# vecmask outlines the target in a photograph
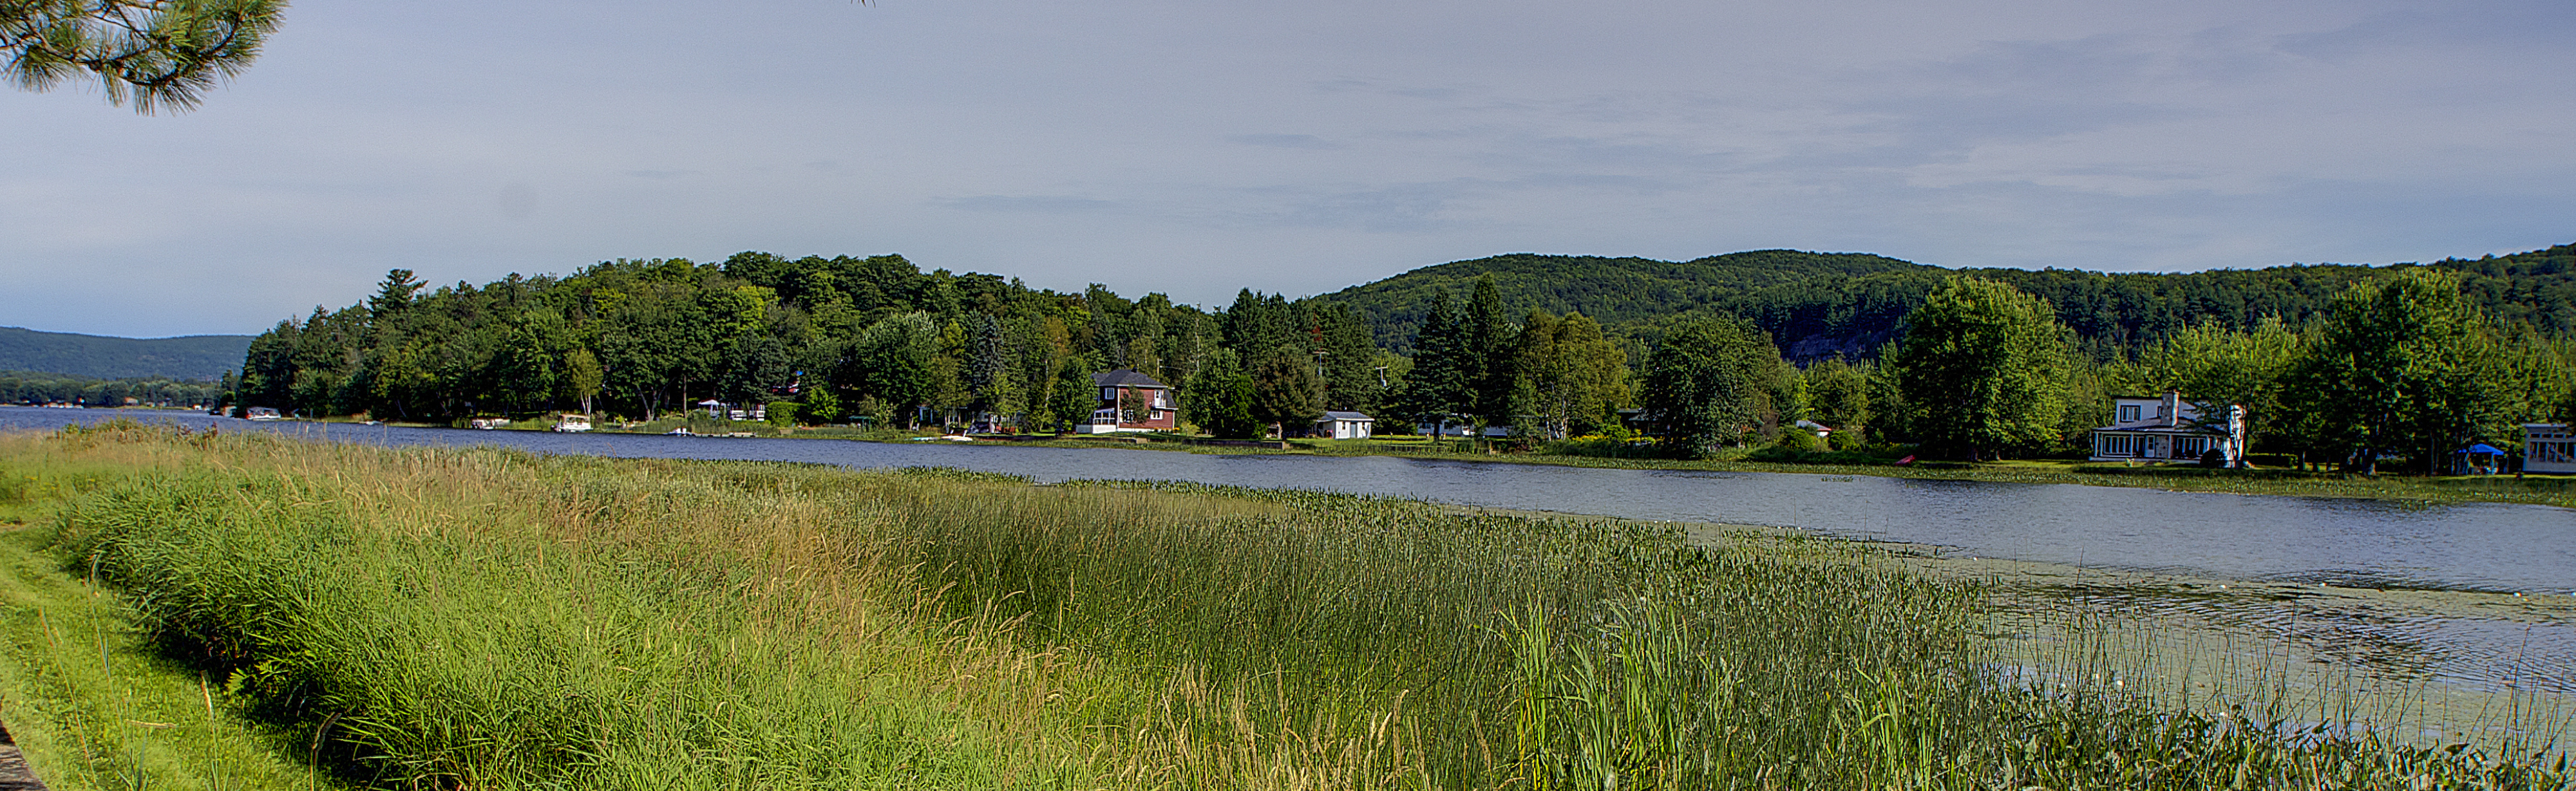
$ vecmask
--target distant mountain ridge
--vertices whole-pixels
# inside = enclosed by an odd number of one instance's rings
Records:
[[[2101,355],[2146,344],[2202,320],[2245,329],[2272,315],[2298,323],[2323,308],[2332,296],[2360,280],[2413,266],[2459,273],[2465,291],[2497,316],[2556,338],[2576,337],[2576,243],[2505,256],[2381,266],[2324,264],[2183,273],[2109,273],[2070,269],[1948,269],[1871,254],[1762,250],[1673,262],[1639,258],[1512,254],[1430,266],[1312,298],[1350,306],[1364,318],[1379,345],[1405,352],[1432,294],[1444,291],[1461,300],[1479,277],[1494,275],[1503,303],[1514,311],[1537,307],[1559,314],[1577,310],[1619,333],[1641,339],[1659,336],[1662,326],[1704,312],[1747,316],[1772,333],[1786,355],[1800,360],[1870,356],[1901,332],[1904,319],[1944,277],[1963,273],[1999,280],[2049,300],[2087,349]]]
[[[184,380],[213,380],[240,367],[253,336],[241,335],[205,335],[142,339],[39,331],[15,327],[0,327],[0,370],[37,372],[105,379],[161,377]]]

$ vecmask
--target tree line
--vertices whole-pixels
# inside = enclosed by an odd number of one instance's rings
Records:
[[[2470,300],[2497,320],[2531,326],[2549,338],[2576,337],[2576,244],[2514,254],[2380,267],[2322,264],[2184,273],[2109,273],[2070,269],[1947,269],[1870,254],[1753,250],[1674,263],[1647,259],[1515,254],[1435,265],[1318,297],[1358,309],[1380,344],[1404,352],[1435,291],[1463,292],[1480,278],[1492,277],[1507,303],[1590,315],[1616,336],[1650,340],[1671,326],[1707,317],[1740,315],[1772,334],[1790,359],[1806,364],[1832,357],[1870,359],[1902,332],[1905,319],[1952,275],[1968,274],[2002,282],[2047,301],[2059,322],[2075,333],[2078,351],[2098,362],[2133,355],[2171,335],[2211,322],[2246,332],[2270,317],[2301,326],[2352,285],[2395,271],[2426,269],[2454,274]],[[1644,354],[1643,341],[1631,353]]]
[[[230,381],[190,381],[159,377],[105,379],[61,374],[17,371],[0,371],[0,404],[38,405],[59,403],[89,406],[124,406],[201,407],[221,402],[232,388]]]
[[[2477,441],[2518,448],[2521,423],[2576,418],[2576,344],[2549,337],[2530,323],[2496,316],[2463,288],[2459,273],[2413,267],[2351,283],[2302,323],[2268,316],[2242,329],[2211,319],[2167,334],[2154,343],[2095,360],[2048,301],[2000,281],[1967,274],[1950,276],[1904,319],[1902,333],[1873,359],[1850,364],[1838,356],[1800,369],[1784,364],[1771,337],[1746,317],[1703,318],[1681,323],[1661,337],[1644,374],[1646,415],[1659,421],[1673,453],[1706,457],[1722,447],[1810,437],[1775,429],[1783,421],[1805,418],[1839,429],[1837,443],[1904,443],[1930,455],[1966,459],[2085,453],[2092,429],[2110,422],[2112,397],[2178,392],[2204,415],[2223,415],[2231,404],[2245,407],[2252,450],[2367,473],[2396,458],[2417,472],[2449,470],[2459,450]]]
[[[1982,273],[1950,274],[1905,312],[1874,354],[1797,361],[1758,317],[1707,310],[1620,326],[1511,300],[1493,271],[1452,288],[1427,289],[1407,335],[1389,344],[1350,300],[1243,292],[1215,312],[1152,294],[1131,301],[1096,283],[1079,294],[1037,289],[993,275],[922,270],[900,256],[787,258],[755,251],[708,265],[677,259],[607,261],[565,277],[523,277],[431,289],[396,269],[365,302],[284,321],[252,342],[233,399],[305,414],[428,420],[574,409],[654,419],[702,400],[775,404],[795,421],[907,427],[974,424],[998,430],[1065,431],[1102,407],[1092,373],[1129,367],[1176,387],[1184,422],[1218,437],[1294,434],[1330,409],[1370,413],[1388,434],[1422,426],[1479,436],[1496,427],[1520,445],[1595,435],[1626,445],[1640,428],[1660,437],[1654,452],[1698,457],[1775,443],[1808,444],[1809,432],[1782,430],[1804,419],[1835,428],[1841,449],[1902,444],[1961,459],[2080,450],[2116,395],[2179,391],[2196,400],[2249,407],[2258,451],[2366,468],[2400,455],[2422,465],[2467,441],[2511,442],[2513,422],[2567,414],[2571,348],[2522,312],[2495,310],[2469,274],[2414,266],[2352,279],[2305,316],[2213,317],[2102,353],[2048,299]]]
[[[979,422],[1026,430],[1062,429],[1091,418],[1098,403],[1092,373],[1130,367],[1196,396],[1183,401],[1192,422],[1249,434],[1257,424],[1294,424],[1328,409],[1377,409],[1383,394],[1380,359],[1354,316],[1344,309],[1245,291],[1231,308],[1214,314],[1155,293],[1132,301],[1096,284],[1080,294],[1032,288],[994,275],[921,270],[900,256],[790,258],[743,252],[715,265],[674,259],[607,261],[567,276],[512,277],[480,286],[464,282],[429,290],[408,270],[393,270],[367,301],[282,322],[252,340],[234,401],[311,416],[366,414],[382,419],[426,421],[575,409],[656,419],[707,398],[733,404],[778,402],[811,424],[862,420],[893,427]]]

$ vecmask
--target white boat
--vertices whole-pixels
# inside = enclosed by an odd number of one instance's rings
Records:
[[[559,420],[551,429],[556,432],[570,433],[591,431],[593,427],[588,415],[567,413],[559,415]]]
[[[697,435],[688,428],[683,426],[664,433],[667,436],[695,436]]]
[[[262,407],[246,408],[244,416],[247,420],[262,421],[271,421],[284,419],[276,408]]]

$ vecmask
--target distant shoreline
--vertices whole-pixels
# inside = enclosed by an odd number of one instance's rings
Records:
[[[1466,453],[1431,449],[1428,440],[1271,440],[1292,446],[1285,449],[1238,446],[1185,444],[1169,436],[1115,435],[1063,435],[1032,439],[999,439],[999,435],[971,435],[976,444],[1030,447],[1135,449],[1217,455],[1373,456],[1471,462],[1699,472],[1730,472],[1847,476],[2142,488],[2225,494],[2362,499],[2425,503],[2493,502],[2576,509],[2576,476],[2454,476],[2431,478],[2390,475],[2375,476],[2282,469],[2229,470],[2179,466],[2127,466],[2079,461],[2042,459],[1976,463],[1939,461],[1907,466],[1749,461],[1616,458],[1525,452]],[[870,436],[853,433],[817,434],[837,429],[802,428],[786,432],[758,434],[767,438],[856,441],[893,444],[934,440],[940,435]],[[659,435],[685,423],[665,418],[641,430],[593,429],[593,433]],[[410,428],[454,428],[444,425],[387,421],[381,425]],[[546,431],[541,427],[509,426],[492,431]],[[768,424],[735,420],[736,427]],[[352,423],[341,418],[306,421]]]

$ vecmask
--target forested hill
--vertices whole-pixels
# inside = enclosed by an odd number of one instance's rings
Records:
[[[1868,254],[1751,251],[1673,263],[1648,259],[1516,254],[1437,265],[1314,298],[1355,308],[1381,345],[1403,351],[1433,293],[1462,296],[1477,278],[1491,274],[1506,305],[1582,312],[1627,335],[1651,336],[1676,318],[1703,311],[1743,314],[1771,332],[1792,358],[1865,357],[1899,333],[1903,319],[1948,274],[1967,273],[2000,280],[2049,300],[2089,349],[2102,353],[2155,340],[2178,328],[2205,320],[2245,329],[2271,315],[2302,322],[2350,283],[2393,270],[2420,266],[2459,272],[2465,289],[2495,315],[2557,337],[2576,335],[2576,244],[2505,256],[2376,267],[2328,264],[2184,273],[2106,273],[2067,269],[1947,269]]]
[[[1556,314],[1579,312],[1609,326],[1658,322],[1688,310],[1731,305],[1751,291],[1860,277],[1942,271],[1937,268],[1872,254],[1772,250],[1734,253],[1682,262],[1637,258],[1513,254],[1435,265],[1313,298],[1320,301],[1350,305],[1368,321],[1379,345],[1405,353],[1431,295],[1444,292],[1462,298],[1477,279],[1490,274],[1495,278],[1505,304],[1520,308],[1538,307]]]
[[[182,380],[213,380],[240,366],[253,337],[241,335],[209,335],[151,339],[139,339],[37,331],[13,327],[0,327],[0,370],[48,373],[101,379],[164,378]]]

